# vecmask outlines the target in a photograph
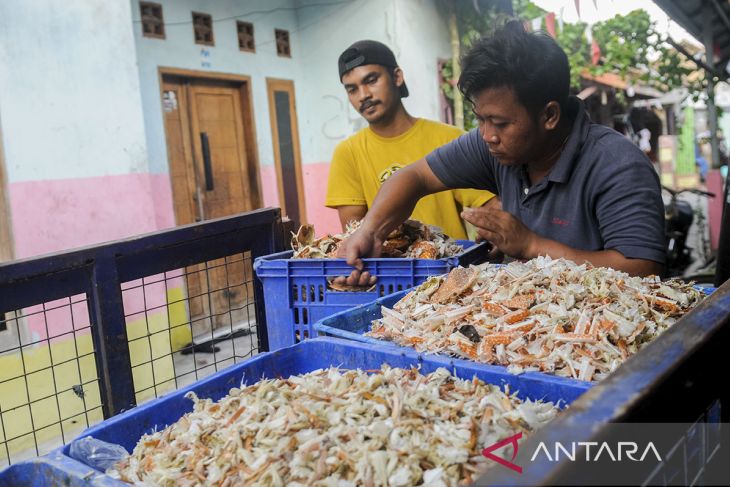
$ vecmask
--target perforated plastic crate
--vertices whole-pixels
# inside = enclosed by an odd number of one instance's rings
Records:
[[[392,342],[364,336],[364,333],[370,332],[372,321],[382,318],[381,307],[391,308],[408,293],[408,289],[378,299],[372,302],[357,306],[349,310],[342,311],[318,321],[314,325],[315,332],[320,336],[330,336],[352,340],[363,343],[368,343],[381,346],[401,347]]]
[[[352,269],[343,259],[291,259],[293,252],[289,251],[258,258],[254,263],[254,269],[263,286],[269,346],[270,351],[295,344],[303,339],[315,336],[314,323],[333,314],[419,284],[431,276],[443,274],[459,265],[465,266],[485,262],[489,249],[489,244],[475,244],[469,241],[458,241],[467,249],[458,256],[438,260],[390,258],[364,259],[365,269],[378,278],[375,289],[369,292],[346,292],[329,290],[327,285],[328,279],[339,276],[349,275]]]
[[[378,299],[371,303],[367,303],[332,315],[319,321],[314,324],[315,332],[321,336],[332,336],[380,346],[404,348],[392,342],[364,336],[364,333],[371,331],[372,321],[382,318],[381,307],[391,308],[409,292],[405,290]],[[715,288],[694,286],[699,290],[708,295],[715,291]]]

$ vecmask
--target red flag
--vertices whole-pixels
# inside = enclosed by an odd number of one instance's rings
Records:
[[[599,61],[601,56],[601,52],[600,47],[595,39],[593,39],[591,45],[591,57],[592,63],[593,65],[597,65]]]
[[[554,38],[556,38],[556,31],[555,24],[556,18],[555,13],[551,12],[550,14],[549,12],[545,18],[547,32]]]

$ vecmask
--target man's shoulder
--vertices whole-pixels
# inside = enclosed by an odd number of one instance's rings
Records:
[[[335,147],[335,154],[340,154],[346,151],[352,152],[355,148],[364,143],[368,136],[368,128],[366,127],[361,129],[337,143]]]
[[[347,137],[343,140],[338,143],[337,146],[346,145],[351,145],[356,143],[364,139],[368,136],[368,127],[364,127],[353,134]]]
[[[633,163],[638,160],[649,163],[648,159],[638,146],[625,136],[613,129],[609,127],[595,123],[591,123],[588,134],[587,141],[591,150],[596,153],[594,154],[599,159],[606,161],[606,163],[619,165]]]
[[[466,132],[455,126],[441,122],[423,118],[425,119],[421,119],[421,130],[425,133],[430,134],[428,135],[442,137],[451,140],[463,135]]]
[[[636,187],[648,185],[655,186],[656,173],[650,161],[637,145],[625,136],[609,127],[598,124],[592,123],[589,132],[587,141],[590,145],[589,151],[593,154],[590,158],[593,162],[591,171],[603,183],[623,181]]]

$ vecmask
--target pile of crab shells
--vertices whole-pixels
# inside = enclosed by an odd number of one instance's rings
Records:
[[[491,264],[453,269],[448,275],[433,277],[414,289],[390,309],[383,306],[381,319],[374,321],[367,336],[392,341],[398,344],[412,347],[421,352],[444,353],[484,363],[506,366],[511,373],[536,371],[588,381],[603,379],[630,357],[638,352],[699,303],[705,296],[690,284],[677,280],[662,281],[656,276],[641,278],[608,268],[578,265],[568,260],[539,257],[523,263],[515,261],[505,266]]]
[[[407,220],[389,235],[383,244],[382,257],[401,258],[434,259],[452,257],[464,251],[463,247],[454,240],[443,234],[439,228],[421,223],[413,220]],[[351,222],[344,233],[315,238],[314,226],[310,224],[302,225],[296,234],[292,236],[291,246],[294,251],[292,258],[297,259],[307,259],[336,258],[343,242],[359,228],[361,222]]]
[[[444,368],[424,376],[416,369],[383,367],[368,371],[330,368],[284,379],[263,380],[250,386],[231,390],[229,395],[217,402],[188,395],[194,402],[193,411],[165,429],[142,437],[131,455],[117,464],[108,473],[126,482],[143,485],[182,486],[215,485],[223,487],[238,485],[281,486],[329,486],[333,487],[422,485],[432,487],[456,486],[472,480],[494,462],[480,454],[483,448],[521,432],[529,433],[551,421],[560,411],[554,403],[519,399],[517,395],[477,379],[465,380],[454,377]],[[511,452],[495,452],[505,456]]]

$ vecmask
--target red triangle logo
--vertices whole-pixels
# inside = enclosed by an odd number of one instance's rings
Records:
[[[482,450],[482,455],[496,462],[521,474],[523,468],[513,462],[516,457],[518,452],[518,440],[522,438],[522,432],[500,441]],[[510,462],[492,453],[494,451],[508,444],[511,444],[513,448],[513,454]]]

